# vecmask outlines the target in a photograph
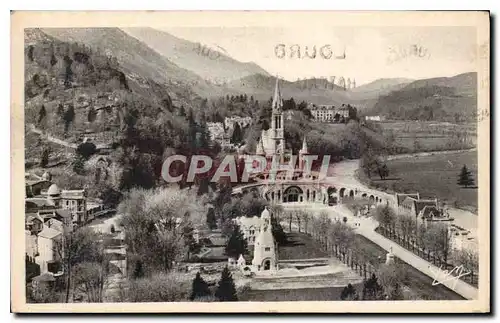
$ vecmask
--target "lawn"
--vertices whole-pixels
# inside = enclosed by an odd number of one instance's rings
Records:
[[[391,192],[419,192],[422,198],[437,198],[448,205],[453,207],[467,209],[473,212],[477,212],[478,199],[477,198],[477,187],[473,188],[463,188],[457,184],[458,175],[464,163],[472,173],[472,174],[477,185],[477,171],[478,157],[476,151],[440,155],[436,154],[431,156],[408,158],[393,160],[387,162],[390,174],[388,179],[382,181],[377,177],[373,177],[369,180],[361,174],[360,179],[366,182],[371,186],[380,189]]]
[[[320,246],[309,236],[303,233],[291,232],[293,233],[287,233],[288,244],[279,247],[278,252],[278,259],[282,260],[293,259],[304,259],[321,258],[328,257],[327,253],[321,250]]]
[[[476,145],[477,141],[477,133],[475,124],[455,124],[447,122],[421,121],[387,121],[372,123],[372,128],[376,129],[381,134],[387,135],[391,133],[393,134],[396,145],[409,152],[420,151],[434,151],[456,149],[469,148]],[[466,142],[460,142],[456,136],[460,136]]]

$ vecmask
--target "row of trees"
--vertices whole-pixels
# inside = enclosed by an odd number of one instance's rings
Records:
[[[329,218],[328,214],[323,212],[318,215],[313,215],[306,211],[298,211],[291,214],[284,214],[285,218],[293,217],[293,220],[297,226],[313,237],[326,251],[336,257],[349,266],[365,278],[361,295],[356,290],[352,285],[346,287],[341,294],[341,299],[346,300],[381,300],[385,299],[394,300],[403,299],[402,287],[408,282],[408,277],[403,268],[397,263],[387,265],[381,264],[379,260],[375,255],[371,254],[361,242],[355,238],[354,230],[343,221],[333,221]]]
[[[447,224],[420,220],[416,217],[404,214],[396,215],[393,209],[388,206],[380,206],[375,210],[374,215],[380,225],[380,233],[396,241],[404,247],[431,261],[436,265],[448,267],[453,267],[456,265],[462,265],[472,274],[461,279],[468,279],[474,284],[474,275],[478,270],[478,262],[477,253],[467,249],[459,249],[453,248],[452,241],[452,233]]]

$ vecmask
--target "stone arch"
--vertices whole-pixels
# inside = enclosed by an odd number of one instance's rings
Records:
[[[351,189],[349,192],[349,197],[354,197],[354,190]]]
[[[367,198],[367,193],[363,193],[362,196],[362,198]]]
[[[369,201],[373,203],[375,199],[374,195],[370,195],[369,200],[371,200]]]
[[[283,202],[287,203],[288,202],[301,202],[303,197],[303,192],[301,188],[297,186],[291,186],[286,189],[285,190],[283,194]]]
[[[267,270],[271,270],[272,261],[271,258],[265,258],[262,262],[262,270],[267,271]]]
[[[328,195],[330,195],[336,193],[337,193],[337,189],[335,187],[331,186],[329,187],[328,187],[327,191]]]
[[[341,198],[344,197],[345,192],[346,188],[344,188],[344,187],[340,189],[339,194],[339,195]]]

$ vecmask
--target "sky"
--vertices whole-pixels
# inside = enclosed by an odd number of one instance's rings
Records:
[[[213,48],[221,48],[234,59],[244,62],[255,62],[270,73],[294,82],[299,78],[342,76],[356,80],[357,86],[381,78],[402,78],[417,79],[455,75],[476,70],[476,29],[472,27],[451,27],[447,26],[423,27],[330,27],[321,28],[298,23],[296,27],[179,27],[157,28],[190,41],[199,42]],[[293,44],[300,46],[301,58],[291,52]],[[314,59],[305,56],[306,45],[311,56],[315,45],[317,51]],[[345,59],[334,59],[333,56],[341,56],[345,50]],[[328,58],[323,58],[319,52],[323,46],[323,54]],[[330,48],[333,52],[332,58],[328,59]],[[283,48],[285,57],[279,58],[276,54],[276,49],[279,56],[283,55]]]

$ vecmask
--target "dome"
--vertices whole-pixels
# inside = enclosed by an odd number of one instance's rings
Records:
[[[49,196],[56,195],[60,195],[61,193],[60,189],[59,188],[56,184],[52,184],[49,188],[47,192],[47,193]]]

